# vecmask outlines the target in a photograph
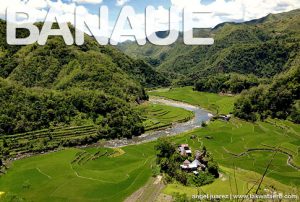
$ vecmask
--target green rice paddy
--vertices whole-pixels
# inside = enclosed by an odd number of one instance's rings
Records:
[[[146,131],[165,127],[172,125],[172,123],[179,122],[183,122],[187,121],[192,118],[194,117],[193,112],[180,108],[164,105],[158,104],[144,103],[144,104],[140,106],[140,108],[143,112],[144,116],[144,120],[145,119],[143,123]]]
[[[145,145],[131,146],[121,149],[125,152],[121,155],[114,155],[117,151],[110,149],[102,148],[74,149],[68,149],[58,152],[40,155],[16,161],[11,166],[7,174],[0,177],[0,190],[5,193],[2,199],[8,201],[12,199],[18,200],[39,201],[121,201],[147,182],[151,175],[151,167],[154,163],[154,156],[153,143]]]
[[[227,114],[233,111],[233,104],[235,97],[227,96],[221,96],[217,94],[203,92],[193,91],[192,87],[182,87],[184,88],[180,88],[166,89],[149,92],[150,95],[157,96],[165,97],[171,99],[188,103],[194,105],[196,105],[209,110],[215,113],[217,112]]]

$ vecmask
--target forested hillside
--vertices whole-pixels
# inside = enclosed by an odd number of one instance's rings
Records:
[[[142,84],[144,87],[163,86],[168,84],[167,80],[154,70],[147,64],[140,60],[135,60],[130,58],[113,47],[107,46],[99,46],[96,41],[86,35],[86,43],[82,46],[66,46],[61,38],[51,38],[45,46],[39,46],[35,44],[20,48],[11,46],[2,45],[3,49],[1,56],[1,72],[0,76],[14,80],[19,82],[27,87],[31,87],[35,86],[58,89],[64,89],[72,87],[78,87],[88,89],[100,89],[109,93],[113,93],[117,96],[138,95],[144,97],[141,86]],[[3,45],[3,39],[6,40],[4,32],[0,37]],[[5,23],[2,22],[2,26],[1,30],[5,30]]]
[[[299,52],[300,34],[300,10],[295,10],[287,13],[275,14],[271,14],[261,19],[243,23],[224,23],[217,26],[209,32],[205,29],[201,35],[211,36],[216,40],[213,46],[187,46],[183,44],[181,38],[173,45],[166,47],[158,47],[149,43],[145,46],[138,46],[134,43],[126,43],[121,45],[120,49],[132,56],[137,57],[141,57],[157,68],[157,70],[174,79],[175,84],[179,80],[181,84],[193,84],[194,81],[204,76],[211,75],[215,75],[219,73],[226,73],[253,74],[258,77],[269,78],[277,74],[286,70],[288,61],[293,59],[296,53]],[[186,82],[181,81],[185,78]]]
[[[0,78],[0,101],[1,105],[0,112],[0,133],[10,134],[36,130],[53,126],[95,124],[99,125],[99,129],[106,132],[110,131],[109,138],[124,137],[130,137],[133,135],[139,135],[143,130],[139,115],[131,105],[123,100],[99,91],[92,91],[76,89],[61,91],[56,91],[47,89],[37,88],[31,89],[15,84],[11,81]],[[102,135],[108,135],[103,133]]]
[[[300,123],[300,109],[299,105],[300,95],[300,54],[298,53],[297,57],[293,61],[289,70],[279,75],[274,78],[272,83],[268,85],[261,85],[244,92],[240,96],[240,97],[235,104],[234,114],[238,117],[248,120],[255,121],[258,119],[262,119],[263,120],[270,116],[270,117],[275,118],[285,119],[289,118],[296,123]]]
[[[36,44],[25,46],[10,46],[6,44],[5,21],[0,21],[0,134],[12,134],[58,126],[94,124],[99,127],[99,136],[108,138],[123,137],[142,134],[143,129],[139,114],[135,108],[134,103],[148,98],[143,87],[155,87],[168,85],[169,81],[149,65],[141,60],[133,59],[111,46],[100,46],[93,38],[86,36],[84,46],[66,46],[61,37],[50,37],[45,46],[40,46]],[[26,31],[19,29],[18,36],[26,36]]]

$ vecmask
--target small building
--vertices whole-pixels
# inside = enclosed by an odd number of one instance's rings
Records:
[[[186,160],[185,160],[182,165],[179,166],[184,170],[188,170],[190,167],[190,163],[191,165],[190,161]]]
[[[190,149],[188,144],[182,144],[178,146],[178,150],[182,156],[191,156],[192,154],[192,150]]]
[[[190,162],[191,161],[185,160],[182,165],[180,165],[181,169],[191,172],[192,171],[202,170],[203,172],[206,168],[207,167],[203,164],[201,164],[199,160],[195,159],[192,163]]]
[[[199,168],[201,164],[196,158],[189,166],[190,170],[197,170],[198,168],[198,166]]]
[[[188,166],[191,164],[190,161],[186,160],[183,162],[183,165]]]

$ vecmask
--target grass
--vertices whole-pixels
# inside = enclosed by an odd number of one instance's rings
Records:
[[[58,152],[31,157],[13,162],[7,174],[0,177],[0,182],[1,192],[5,192],[4,199],[8,200],[12,198],[20,198],[31,201],[122,201],[128,196],[146,183],[151,175],[151,166],[154,162],[154,157],[153,142],[146,145],[130,146],[121,149],[124,154],[114,156],[104,155],[94,160],[92,158],[82,157],[87,161],[84,163],[78,163],[73,161],[82,153],[88,153],[91,157],[99,152],[102,153],[108,152],[108,154],[116,152],[111,149],[98,148],[80,149],[68,149]]]
[[[144,104],[139,107],[142,111],[144,116],[144,121],[143,123],[146,131],[152,130],[169,126],[173,123],[178,122],[183,122],[187,121],[193,117],[194,116],[193,112],[180,108],[176,107],[159,104],[144,103]]]
[[[179,101],[185,102],[190,104],[199,106],[209,110],[215,113],[219,112],[220,113],[227,114],[233,111],[233,104],[235,97],[225,96],[221,96],[217,94],[202,92],[193,91],[192,87],[185,87],[181,88],[175,88],[168,90],[165,89],[161,91],[153,91],[148,93],[151,95],[156,96],[160,96]]]
[[[221,195],[240,194],[246,194],[249,189],[254,185],[254,191],[257,187],[255,184],[261,176],[259,174],[252,171],[240,169],[234,170],[234,169],[221,166],[220,168],[222,173],[222,176],[211,184],[200,187],[188,187],[181,185],[177,183],[168,184],[163,191],[164,194],[172,195],[175,193],[185,194],[189,197],[196,195],[200,193],[205,194]],[[264,189],[272,190],[271,186],[277,188],[282,191],[286,193],[293,193],[297,192],[297,189],[291,189],[291,187],[281,183],[269,177],[264,180]],[[235,179],[234,174],[236,177],[236,183]]]

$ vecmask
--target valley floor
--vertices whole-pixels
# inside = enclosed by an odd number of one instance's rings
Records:
[[[116,149],[104,148],[86,148],[78,149],[72,148],[52,153],[31,157],[13,162],[7,174],[0,177],[0,193],[4,192],[2,199],[18,198],[33,201],[122,201],[145,185],[152,176],[152,169],[155,164],[154,142],[129,146]],[[194,151],[204,145],[213,153],[214,158],[219,164],[221,172],[221,177],[213,183],[200,188],[192,187],[185,187],[175,183],[167,185],[162,191],[163,194],[172,195],[177,192],[189,196],[199,193],[228,194],[245,194],[252,186],[255,191],[258,182],[274,154],[274,151],[278,150],[264,180],[260,192],[270,192],[274,191],[289,194],[299,194],[300,184],[300,172],[297,168],[300,164],[299,150],[300,146],[300,126],[287,121],[275,120],[268,120],[264,122],[251,123],[233,118],[230,122],[218,121],[211,122],[207,127],[193,130],[177,136],[169,137],[174,143],[188,143]],[[234,97],[229,97],[212,94],[195,92],[190,88],[181,88],[158,92],[150,92],[156,96],[162,96],[200,106],[212,110],[216,109],[223,113],[228,113],[232,110]],[[155,188],[148,184],[144,187],[146,192]]]

